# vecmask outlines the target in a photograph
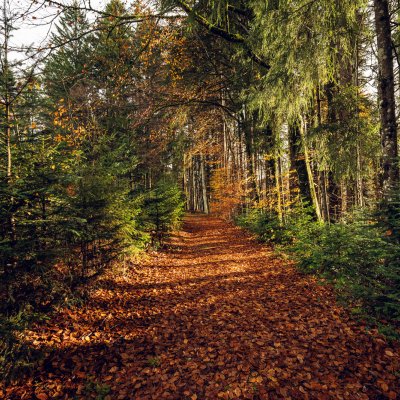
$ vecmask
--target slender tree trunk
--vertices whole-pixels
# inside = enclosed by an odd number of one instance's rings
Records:
[[[325,222],[330,222],[329,200],[328,185],[327,174],[326,170],[324,170],[320,173],[322,173],[322,202],[323,214],[323,218]]]
[[[382,155],[382,170],[381,181],[383,197],[387,201],[392,189],[398,186],[399,178],[398,155],[398,148],[397,129],[395,111],[394,76],[391,28],[390,23],[389,0],[374,0],[375,26],[376,28],[377,40],[379,75],[380,112],[381,124],[381,138],[383,154]]]
[[[341,187],[341,209],[340,215],[341,219],[347,212],[348,196],[348,191],[347,182],[341,182],[340,189]]]
[[[357,163],[355,195],[355,204],[360,207],[364,207],[364,188],[362,172],[362,163],[360,147],[360,141],[357,136],[356,150],[357,154]],[[360,47],[359,40],[356,38],[355,45],[354,70],[354,84],[356,88],[357,109],[357,122],[360,117],[359,97],[359,59]],[[361,13],[358,13],[357,18],[359,24],[362,25],[362,18]],[[361,129],[358,121],[357,123],[357,134],[360,135],[361,133]]]
[[[5,137],[7,158],[7,168],[6,168],[8,180],[8,184],[11,185],[13,172],[12,155],[12,146],[11,113],[11,105],[13,101],[11,89],[11,73],[8,56],[9,54],[9,43],[11,27],[9,22],[9,18],[7,14],[7,1],[3,0],[3,20],[4,24],[3,28],[4,32],[3,55],[3,59],[1,63],[4,82],[4,110],[5,114],[4,117],[5,129],[4,133]],[[11,211],[8,217],[9,232],[13,245],[17,239],[14,215],[14,211]],[[15,200],[11,195],[10,200],[11,208],[13,208]],[[16,266],[16,260],[14,260],[13,265]]]
[[[285,188],[283,172],[282,163],[282,157],[279,156],[277,160],[279,177],[279,186],[281,193],[280,197],[281,199],[281,203],[282,221],[285,222],[286,218],[287,206],[288,202],[285,193]]]
[[[5,80],[4,104],[5,112],[5,133],[7,153],[7,176],[10,178],[12,175],[12,163],[11,140],[11,111],[10,74],[10,70],[8,56],[9,48],[10,28],[9,21],[7,13],[7,4],[5,0],[3,0],[3,6],[4,38],[3,51],[2,70],[3,76]]]
[[[290,167],[292,169],[295,171],[295,178],[291,185],[292,197],[295,197],[294,190],[299,187],[300,192],[300,196],[306,201],[312,204],[312,200],[310,190],[310,184],[308,178],[307,168],[304,155],[304,151],[302,148],[302,140],[300,131],[299,122],[289,126],[289,145]]]
[[[254,140],[254,125],[253,118],[250,120],[243,120],[246,155],[250,185],[251,192],[250,196],[252,200],[259,201],[260,199],[257,182],[255,161]],[[250,118],[246,114],[243,118]]]
[[[198,173],[197,158],[196,156],[192,156],[192,176],[193,196],[193,211],[196,212],[199,210],[198,204],[199,199],[198,190]]]
[[[275,183],[276,197],[277,205],[276,209],[280,223],[281,222],[282,224],[283,220],[282,199],[281,194],[280,176],[279,159],[279,154],[276,154],[275,159],[275,169],[274,173],[275,177]]]
[[[319,172],[319,187],[321,203],[321,213],[322,219],[326,222],[330,220],[329,213],[329,194],[327,190],[327,185],[326,170],[325,168]],[[318,127],[322,125],[321,99],[321,94],[320,87],[318,84],[316,91],[317,116],[316,122]]]
[[[185,195],[186,205],[186,210],[189,210],[190,208],[190,204],[189,206],[190,200],[189,181],[188,175],[187,156],[185,152],[183,155],[183,190]]]
[[[357,143],[357,163],[356,184],[356,204],[361,207],[364,207],[363,182],[361,171],[362,171],[362,165],[360,151],[360,146],[358,142]]]
[[[191,212],[195,212],[195,187],[194,168],[194,162],[193,157],[194,156],[190,155],[190,159],[189,164],[190,162],[189,171],[189,177],[188,181],[189,185],[189,191],[190,195],[189,208]]]
[[[10,179],[12,175],[12,162],[11,141],[11,136],[10,115],[10,106],[8,102],[7,102],[5,106],[5,133],[6,137],[7,155],[7,175]],[[7,94],[6,97],[8,97]]]
[[[200,167],[201,183],[202,201],[203,209],[202,211],[207,214],[209,213],[209,208],[207,194],[206,176],[205,171],[205,167],[204,156],[200,153],[199,157]]]
[[[304,153],[306,167],[310,189],[310,193],[312,201],[312,205],[314,206],[315,212],[318,220],[322,222],[322,218],[320,208],[318,201],[317,193],[316,193],[314,180],[313,173],[311,167],[309,152],[307,143],[305,130],[306,128],[306,123],[303,118],[301,118],[302,122],[300,125],[300,132]]]
[[[326,171],[326,182],[327,200],[329,219],[331,222],[335,222],[338,215],[339,209],[341,204],[340,197],[340,187],[336,182],[333,175],[332,171]],[[327,122],[330,124],[336,124],[339,118],[337,114],[337,110],[334,106],[334,97],[338,89],[337,85],[331,80],[325,87],[325,91],[327,102],[328,111],[327,114]]]

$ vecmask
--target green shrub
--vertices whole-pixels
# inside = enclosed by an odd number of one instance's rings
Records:
[[[281,245],[287,245],[291,243],[298,233],[307,228],[313,219],[313,213],[311,208],[298,206],[294,208],[289,212],[287,214],[284,221],[280,221],[276,213],[269,212],[260,208],[255,208],[251,209],[246,213],[239,215],[236,219],[236,223],[255,234],[260,241]]]
[[[384,233],[385,241],[391,245],[390,252],[386,258],[384,284],[382,289],[381,300],[377,305],[377,309],[384,315],[388,315],[392,319],[397,321],[400,326],[400,191],[398,187],[397,190],[393,190],[387,202],[381,204],[377,216],[379,222],[379,226]]]
[[[334,284],[340,297],[364,315],[380,320],[385,320],[397,325],[400,321],[400,249],[398,236],[399,218],[395,206],[391,203],[391,213],[385,212],[385,216],[390,215],[386,220],[373,218],[371,216],[354,213],[349,216],[347,223],[326,224],[314,220],[310,209],[298,207],[288,213],[284,222],[280,223],[276,216],[266,213],[259,209],[254,209],[238,217],[237,223],[255,233],[262,241],[277,244],[292,257],[303,272],[317,274]]]
[[[236,219],[237,224],[247,229],[256,235],[261,242],[282,243],[285,239],[286,234],[284,226],[279,220],[277,215],[272,213],[266,212],[265,210],[258,208],[253,208],[246,213],[239,215]]]
[[[362,219],[348,224],[340,223],[329,225],[313,222],[300,231],[288,250],[297,262],[301,270],[308,273],[315,273],[326,278],[337,287],[339,295],[354,306],[359,307],[373,317],[387,319],[393,321],[400,321],[400,311],[399,270],[398,263],[393,262],[393,255],[396,251],[395,247],[387,240],[382,231],[376,224]]]
[[[139,217],[140,224],[143,230],[151,234],[152,241],[152,245],[162,245],[164,239],[170,232],[178,227],[184,213],[184,203],[183,194],[176,184],[168,180],[161,180],[154,188],[146,193],[144,198],[142,211]]]
[[[32,368],[34,360],[41,356],[39,351],[33,349],[21,340],[23,336],[23,331],[34,321],[44,320],[46,317],[42,314],[35,313],[29,305],[24,306],[20,311],[12,315],[0,314],[0,378],[10,379],[21,373],[21,371],[25,372]]]

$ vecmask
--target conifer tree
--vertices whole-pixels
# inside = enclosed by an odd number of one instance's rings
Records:
[[[90,26],[85,14],[78,6],[76,2],[71,6],[65,9],[51,36],[51,45],[53,50],[48,59],[44,70],[46,90],[55,103],[61,99],[68,100],[71,94],[72,88],[80,83],[84,84],[91,59],[91,54],[92,50],[90,42]]]

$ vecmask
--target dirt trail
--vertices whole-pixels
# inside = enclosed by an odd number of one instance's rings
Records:
[[[302,276],[289,263],[278,258],[268,249],[258,244],[241,230],[215,218],[189,215],[180,234],[173,238],[170,251],[153,255],[147,262],[133,270],[110,274],[99,282],[92,291],[90,300],[84,309],[63,310],[45,325],[39,327],[28,337],[37,347],[48,348],[49,355],[39,370],[23,384],[16,384],[3,393],[7,399],[171,399],[346,399],[400,399],[400,357],[398,348],[389,345],[380,337],[366,331],[364,327],[348,318],[347,313],[336,304],[331,290],[318,284],[313,278]]]

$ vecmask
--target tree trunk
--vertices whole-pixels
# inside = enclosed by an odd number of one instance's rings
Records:
[[[289,145],[290,165],[290,169],[293,169],[295,172],[295,177],[297,181],[295,180],[291,182],[291,193],[298,187],[300,191],[300,197],[311,204],[312,204],[312,200],[310,190],[310,185],[308,179],[307,167],[305,161],[304,152],[302,148],[302,141],[299,124],[297,122],[289,127]],[[295,198],[295,194],[292,194],[292,197]]]
[[[207,193],[206,176],[205,169],[204,156],[200,153],[199,157],[200,165],[201,182],[202,202],[202,211],[207,214],[209,213],[209,209],[208,202]]]
[[[381,182],[383,198],[388,201],[391,190],[396,187],[399,181],[398,154],[397,129],[395,111],[394,76],[392,50],[392,42],[390,21],[389,4],[388,0],[374,0],[375,25],[376,29],[377,40],[379,75],[380,114],[381,124],[382,160],[382,169]]]
[[[322,201],[323,219],[324,221],[329,223],[330,221],[329,200],[329,195],[327,187],[328,186],[327,179],[327,174],[326,170],[324,170],[320,172],[321,178],[321,195]]]
[[[323,221],[328,222],[330,221],[329,210],[329,194],[327,190],[327,176],[326,178],[327,173],[325,168],[319,172],[319,183],[320,183],[319,187],[321,203],[321,209],[322,217]],[[316,90],[317,117],[316,123],[318,128],[322,125],[322,113],[321,104],[322,102],[321,97],[321,93],[319,83]]]
[[[10,115],[10,106],[8,102],[7,102],[5,106],[5,125],[6,125],[5,129],[7,152],[7,177],[11,179],[12,173],[12,163],[11,142],[11,136]],[[8,97],[6,93],[6,95],[6,100]]]
[[[357,163],[356,184],[356,204],[361,207],[364,207],[363,182],[361,171],[362,171],[362,165],[360,151],[360,146],[358,142],[357,145]]]
[[[275,175],[274,173],[275,179],[275,183],[276,197],[277,205],[276,209],[280,223],[284,222],[283,221],[283,214],[282,203],[280,179],[280,175],[279,160],[280,157],[278,153],[275,156]]]
[[[254,200],[259,203],[260,198],[260,194],[258,189],[256,173],[255,157],[254,140],[254,125],[253,118],[252,117],[250,121],[245,119],[243,122],[245,144],[248,168],[249,180],[251,192],[251,201]],[[242,118],[248,117],[247,115]]]
[[[308,178],[309,185],[310,189],[310,193],[312,201],[318,221],[322,221],[322,218],[319,204],[318,199],[315,188],[313,173],[311,167],[310,159],[309,154],[305,131],[306,127],[306,123],[302,117],[302,122],[300,125],[300,132],[304,153],[306,167]]]

